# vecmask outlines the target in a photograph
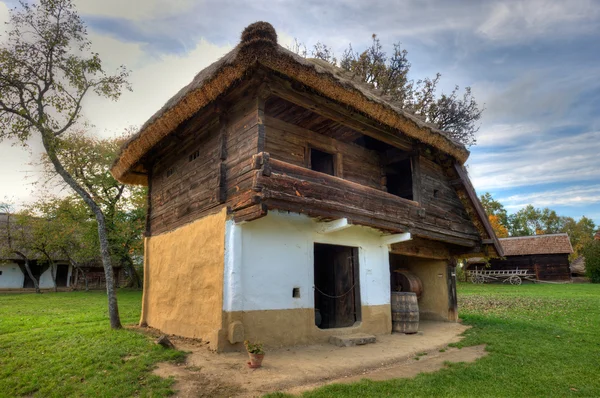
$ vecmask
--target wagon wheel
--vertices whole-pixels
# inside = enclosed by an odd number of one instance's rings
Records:
[[[517,285],[515,286],[521,285],[522,281],[522,279],[518,276],[514,275],[510,277],[508,281],[509,281],[511,285]]]
[[[485,278],[481,275],[475,275],[471,277],[471,282],[475,284],[483,284],[485,280]]]

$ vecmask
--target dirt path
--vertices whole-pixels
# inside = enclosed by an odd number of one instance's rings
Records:
[[[424,322],[420,327],[422,333],[418,335],[389,335],[377,336],[377,343],[361,346],[340,348],[332,345],[318,345],[268,350],[261,369],[249,369],[246,365],[247,357],[246,353],[234,353],[216,354],[209,351],[205,344],[197,341],[173,337],[172,341],[178,349],[190,352],[184,364],[161,363],[154,372],[161,377],[173,376],[176,380],[177,397],[229,397],[236,396],[251,397],[274,391],[286,391],[294,394],[330,383],[353,382],[365,378],[380,380],[414,376],[422,372],[431,372],[441,369],[446,361],[455,362],[471,362],[486,354],[483,347],[447,348],[447,344],[461,340],[460,336],[467,328],[461,324]]]
[[[344,383],[352,383],[357,382],[363,379],[369,379],[375,381],[403,378],[411,378],[416,376],[421,373],[431,373],[439,370],[443,368],[447,362],[463,362],[467,363],[474,362],[487,354],[484,345],[461,348],[448,348],[442,353],[438,351],[432,351],[423,356],[420,356],[418,361],[413,357],[400,363],[368,370],[360,374],[356,375],[346,376],[325,382],[299,386],[284,391],[291,394],[297,394],[329,384]]]

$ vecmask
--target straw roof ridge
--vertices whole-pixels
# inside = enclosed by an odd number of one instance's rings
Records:
[[[304,58],[277,44],[277,35],[273,27],[265,22],[258,22],[248,26],[242,34],[242,40],[235,48],[220,59],[198,73],[190,83],[181,89],[160,108],[123,146],[113,165],[111,171],[116,178],[127,183],[146,184],[146,177],[136,176],[131,173],[145,153],[199,110],[214,101],[237,81],[241,80],[252,67],[259,64],[295,79],[326,96],[353,108],[375,120],[451,155],[461,163],[465,162],[469,154],[464,145],[454,140],[446,133],[407,111],[379,90],[358,79],[352,74],[325,61]]]
[[[510,240],[517,239],[525,239],[542,238],[546,238],[552,236],[568,236],[568,233],[555,233],[553,234],[542,234],[536,235],[518,236],[502,238],[499,238],[500,241]]]

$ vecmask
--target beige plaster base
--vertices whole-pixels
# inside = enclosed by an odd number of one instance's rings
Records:
[[[231,345],[227,338],[228,325],[233,322],[238,321],[243,324],[244,338],[253,341],[262,341],[267,347],[274,348],[288,346],[324,343],[328,342],[329,337],[333,335],[344,335],[356,333],[365,333],[379,335],[391,333],[391,312],[390,305],[381,305],[377,306],[362,306],[362,320],[351,327],[334,329],[319,329],[315,324],[314,309],[296,309],[237,312],[223,312],[223,318],[224,324],[222,329],[218,350],[223,351],[240,350],[240,345]]]
[[[423,293],[418,303],[420,316],[420,320],[456,321],[453,315],[449,313],[448,291],[447,270],[447,261],[420,258],[408,256],[402,256],[392,255],[390,259],[392,265],[392,269],[403,268],[407,269],[419,277],[423,285]]]
[[[222,326],[223,281],[224,265],[224,245],[226,209],[219,213],[210,215],[172,231],[145,239],[145,244],[143,305],[140,323],[160,330],[165,333],[194,338],[201,338],[205,341],[210,341],[210,348],[217,348],[219,332]]]

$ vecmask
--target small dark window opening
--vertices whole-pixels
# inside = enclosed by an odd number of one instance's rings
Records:
[[[167,170],[166,175],[167,177],[171,177],[174,174],[175,170],[174,168],[171,168]]]
[[[358,258],[358,248],[343,246],[314,243],[314,281],[315,325],[321,329],[348,327],[354,326],[355,322],[361,321],[361,307]]]
[[[293,288],[293,290],[292,297],[294,298],[298,298],[302,297],[300,295],[300,288],[297,287]]]
[[[386,185],[388,193],[410,200],[413,200],[413,185],[412,174],[411,159],[409,158],[387,166],[386,171]]]
[[[189,155],[189,162],[191,162],[199,157],[200,153],[199,150],[196,150],[196,151]]]
[[[439,198],[439,190],[435,189],[433,191],[433,197],[435,198]]]
[[[0,275],[2,275],[2,271],[0,271]]]
[[[315,171],[316,171],[330,175],[334,175],[334,155],[329,153],[318,150],[314,148],[310,148],[310,168]]]

